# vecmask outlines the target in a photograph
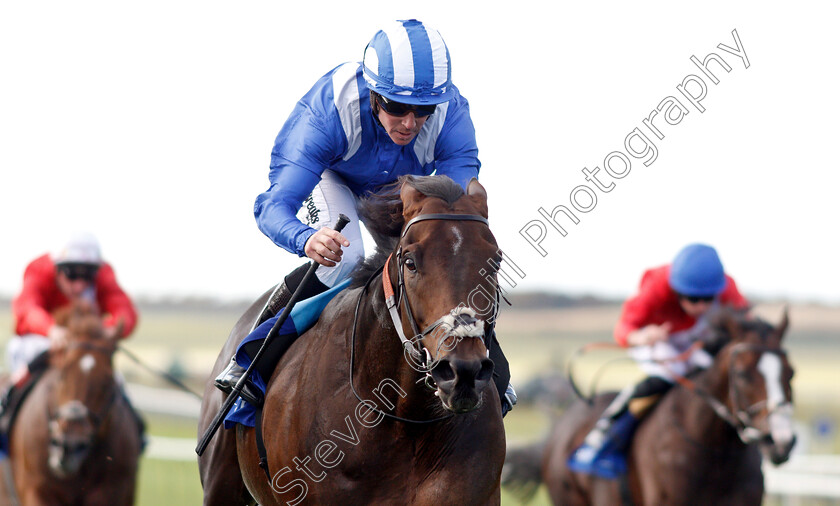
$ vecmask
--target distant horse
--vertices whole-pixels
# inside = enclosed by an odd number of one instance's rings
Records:
[[[24,401],[10,434],[10,457],[17,495],[22,505],[133,505],[137,470],[141,444],[137,421],[115,380],[112,360],[117,344],[104,336],[101,315],[92,303],[78,301],[57,318],[57,323],[68,328],[66,349],[50,351],[50,366]]]
[[[786,462],[795,440],[792,427],[792,391],[790,383],[793,372],[781,343],[788,324],[787,313],[778,327],[756,319],[744,319],[729,311],[724,311],[713,318],[717,344],[721,347],[711,368],[684,379],[664,396],[660,404],[640,423],[627,454],[628,472],[621,480],[610,480],[569,471],[567,464],[568,457],[580,444],[615,394],[599,396],[593,406],[579,400],[559,418],[546,442],[509,452],[504,472],[505,484],[526,497],[533,494],[540,479],[545,483],[554,504],[573,505],[603,504],[670,505],[706,504],[735,505],[761,505],[764,490],[761,453],[774,464]]]
[[[502,258],[487,222],[487,194],[477,181],[470,182],[466,192],[446,177],[403,178],[390,199],[384,197],[368,201],[360,210],[381,251],[362,267],[357,281],[331,301],[315,326],[299,338],[284,355],[270,381],[264,405],[263,431],[268,457],[268,473],[259,467],[254,428],[220,431],[199,461],[205,505],[252,504],[339,504],[351,505],[390,504],[500,504],[500,476],[506,448],[499,398],[491,380],[494,365],[488,358],[489,316],[495,317],[496,273]],[[212,385],[212,378],[222,369],[264,303],[267,293],[239,320],[217,361],[206,388],[198,434],[203,432],[224,398]]]

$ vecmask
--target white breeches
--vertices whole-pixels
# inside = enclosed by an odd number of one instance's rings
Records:
[[[316,230],[326,226],[332,228],[337,220],[340,213],[345,215],[351,220],[341,232],[351,244],[343,249],[342,260],[334,267],[319,266],[314,274],[325,286],[332,287],[349,277],[357,265],[364,257],[364,248],[358,214],[356,210],[356,206],[359,199],[346,185],[338,175],[328,170],[322,174],[322,179],[305,201],[297,216],[304,223]]]
[[[10,372],[13,373],[26,366],[37,356],[41,353],[50,348],[50,339],[44,336],[33,334],[29,334],[24,336],[13,336],[7,344],[6,353],[6,362]]]
[[[712,362],[712,357],[705,351],[701,349],[696,350],[685,360],[676,360],[682,351],[667,342],[659,342],[651,346],[639,346],[628,349],[628,354],[638,362],[641,369],[650,376],[656,376],[673,383],[675,375],[684,376],[694,369],[706,369]]]

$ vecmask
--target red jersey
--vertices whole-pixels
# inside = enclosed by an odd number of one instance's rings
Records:
[[[669,281],[670,265],[667,265],[648,270],[643,274],[639,287],[638,294],[627,300],[623,307],[622,312],[614,332],[614,339],[622,346],[627,347],[627,338],[629,333],[651,324],[661,325],[667,322],[671,323],[671,333],[688,329],[694,326],[696,319],[683,311],[677,294],[670,286]],[[724,289],[718,297],[718,301],[724,305],[739,309],[748,307],[749,303],[738,290],[734,280],[726,274],[726,284]]]
[[[54,324],[52,312],[70,302],[58,287],[56,280],[56,267],[49,255],[45,254],[32,261],[25,269],[22,292],[13,300],[12,308],[15,321],[15,331],[17,335],[36,334],[46,336],[50,327]],[[121,320],[123,324],[122,333],[120,337],[124,338],[131,334],[137,323],[137,313],[131,300],[118,284],[112,266],[103,262],[98,270],[94,284],[97,304],[105,316],[104,323],[106,329],[115,326]]]

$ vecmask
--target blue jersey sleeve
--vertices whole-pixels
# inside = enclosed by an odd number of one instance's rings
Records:
[[[254,213],[259,229],[277,245],[300,256],[305,256],[304,247],[307,240],[316,231],[297,220],[296,215],[303,202],[318,183],[324,170],[341,157],[346,148],[347,144],[333,101],[330,74],[326,74],[298,103],[278,135],[272,152],[269,176],[270,187],[256,198]]]
[[[465,188],[472,178],[477,178],[481,164],[478,158],[478,149],[475,134],[475,129],[469,113],[469,104],[463,96],[459,95],[449,103],[445,122],[435,145],[435,174],[446,175]]]

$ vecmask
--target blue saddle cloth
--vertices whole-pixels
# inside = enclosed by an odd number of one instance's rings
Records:
[[[299,336],[315,324],[326,305],[341,291],[349,285],[351,279],[347,279],[324,293],[299,302],[293,307],[289,316],[279,329],[277,335],[295,334]],[[237,364],[247,369],[251,363],[251,357],[244,351],[243,347],[246,343],[265,339],[283,311],[281,309],[277,315],[267,320],[260,325],[243,340],[237,348],[236,355]],[[239,397],[226,417],[224,423],[226,429],[234,426],[238,423],[251,427],[255,426],[256,409]],[[251,382],[265,394],[267,383],[255,369],[250,376]]]

